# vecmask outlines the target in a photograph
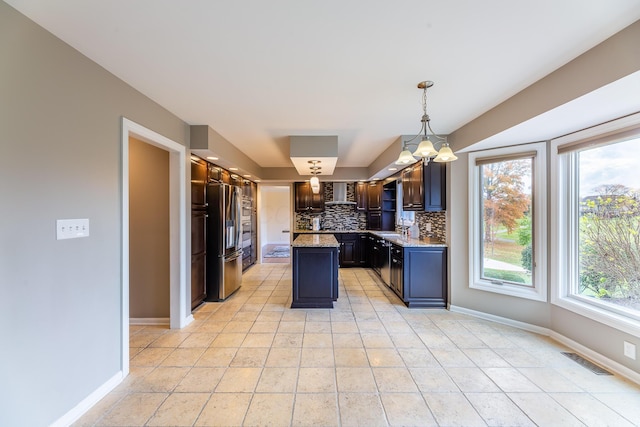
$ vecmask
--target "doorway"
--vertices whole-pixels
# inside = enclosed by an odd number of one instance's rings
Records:
[[[261,263],[290,263],[291,217],[291,185],[271,185],[267,184],[259,186],[260,192],[259,198],[260,204],[260,255]]]
[[[122,340],[121,347],[121,366],[123,377],[129,373],[129,320],[130,316],[129,273],[130,253],[129,230],[129,139],[133,138],[167,151],[169,155],[169,317],[170,328],[183,328],[193,320],[190,310],[190,291],[187,287],[187,268],[186,245],[187,241],[186,192],[186,147],[134,122],[122,117],[121,152],[122,159],[121,194],[121,219],[122,227],[121,268],[122,272],[121,283],[121,310],[122,314],[121,329]]]
[[[169,279],[170,274],[169,263],[169,152],[130,136],[129,141],[129,297],[130,325],[169,325],[170,290]]]

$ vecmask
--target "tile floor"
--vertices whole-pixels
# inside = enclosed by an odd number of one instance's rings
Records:
[[[566,349],[547,338],[517,329],[442,310],[406,309],[369,269],[340,269],[340,297],[334,309],[294,310],[289,308],[291,294],[290,265],[262,264],[246,271],[242,288],[225,303],[207,303],[194,313],[195,321],[184,330],[170,330],[164,327],[131,327],[131,358],[130,376],[79,420],[77,426],[380,426],[640,426],[640,387],[615,376],[597,376],[559,353]]]

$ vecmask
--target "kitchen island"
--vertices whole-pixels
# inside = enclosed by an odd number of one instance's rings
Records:
[[[393,231],[355,230],[294,230],[294,237],[314,235],[324,236],[333,234],[340,244],[339,259],[340,267],[358,266],[371,268],[390,289],[394,291],[406,306],[412,308],[446,308],[448,304],[447,261],[447,243],[432,237],[412,238]]]
[[[292,276],[293,296],[291,308],[333,308],[333,303],[338,297],[338,266],[339,243],[332,234],[305,234],[297,237],[292,243]]]

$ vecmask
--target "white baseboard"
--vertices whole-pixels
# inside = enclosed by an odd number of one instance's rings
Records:
[[[108,380],[64,415],[53,423],[52,423],[50,427],[67,427],[76,421],[98,402],[110,392],[119,384],[121,383],[124,377],[122,371],[120,371]]]
[[[550,331],[549,337],[565,345],[605,368],[640,385],[640,373],[632,370],[619,363],[604,356],[583,345],[572,340],[554,331]]]
[[[168,318],[130,318],[129,320],[129,324],[132,325],[169,325],[170,323],[170,319]]]
[[[542,335],[549,336],[551,331],[549,329],[519,321],[494,315],[489,313],[481,312],[461,307],[450,305],[450,311],[469,315],[498,323],[503,324]]]
[[[451,305],[449,311],[465,314],[487,320],[525,330],[549,337],[579,353],[592,361],[613,372],[631,381],[640,385],[640,373],[628,368],[621,364],[581,344],[550,329],[486,313]]]

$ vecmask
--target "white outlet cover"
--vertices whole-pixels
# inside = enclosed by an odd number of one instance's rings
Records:
[[[624,341],[624,355],[629,358],[636,360],[636,346],[630,342]]]

